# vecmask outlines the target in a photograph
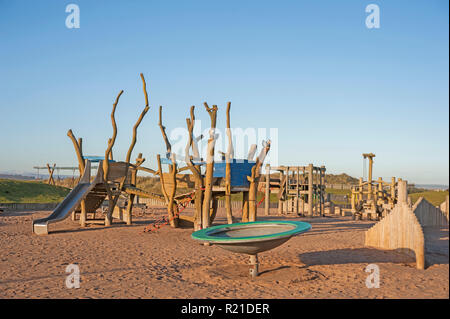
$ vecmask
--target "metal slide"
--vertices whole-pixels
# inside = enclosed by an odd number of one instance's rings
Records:
[[[98,166],[98,170],[95,178],[91,184],[90,181],[91,161],[86,161],[86,165],[83,176],[77,186],[71,190],[71,191],[66,197],[47,218],[38,219],[33,221],[33,232],[38,235],[48,234],[48,224],[57,222],[63,220],[69,216],[71,212],[76,210],[80,204],[97,184],[102,182],[103,176],[103,172],[101,164]]]

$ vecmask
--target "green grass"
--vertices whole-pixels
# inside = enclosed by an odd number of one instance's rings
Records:
[[[70,189],[65,187],[49,185],[42,182],[0,179],[0,203],[53,203],[62,201],[66,195],[70,192]]]
[[[326,193],[338,195],[346,195],[350,196],[351,194],[351,190],[343,189],[338,189],[326,188]]]
[[[437,191],[430,190],[426,191],[409,194],[409,198],[410,196],[413,204],[414,203],[421,197],[423,197],[428,201],[435,206],[437,206],[444,202],[449,193],[448,191]]]

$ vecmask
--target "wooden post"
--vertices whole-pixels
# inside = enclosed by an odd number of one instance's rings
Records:
[[[355,193],[356,191],[352,185],[351,194],[351,210],[352,214],[355,214],[356,212],[356,201],[355,197],[356,195]]]
[[[218,200],[217,198],[213,196],[211,203],[210,214],[210,223],[212,224],[216,216],[218,207]]]
[[[324,216],[324,205],[325,201],[324,197],[325,189],[324,183],[325,184],[324,180],[325,178],[325,173],[326,169],[325,166],[321,166],[320,169],[320,183],[319,187],[320,191],[320,195],[321,207],[320,206],[321,215]]]
[[[233,222],[231,202],[231,162],[234,156],[234,153],[232,141],[232,137],[230,125],[230,112],[231,102],[228,102],[227,107],[227,128],[226,132],[228,139],[228,147],[227,152],[225,157],[226,159],[226,170],[225,181],[226,185],[225,194],[225,204],[227,219],[228,224],[232,224]]]
[[[313,216],[313,164],[309,164],[308,167],[308,216]]]
[[[396,185],[396,181],[395,177],[393,177],[391,178],[390,191],[390,201],[391,205],[394,205],[395,203],[395,197],[396,191],[395,187]]]
[[[161,190],[164,196],[166,202],[168,215],[169,223],[172,227],[177,227],[178,225],[177,211],[175,211],[176,207],[174,200],[175,193],[176,187],[176,173],[177,169],[176,166],[175,157],[173,153],[171,159],[172,163],[171,165],[172,167],[169,172],[170,184],[172,184],[172,188],[171,188],[169,193],[166,188],[166,183],[163,171],[159,154],[157,154],[158,171],[159,177],[160,175]]]
[[[298,165],[296,168],[296,192],[295,205],[296,215],[299,215],[299,207],[300,201],[299,203],[300,185],[300,171]]]
[[[49,177],[47,183],[50,185],[55,185],[55,182],[53,178],[53,174],[56,166],[56,164],[53,164],[53,166],[51,169],[50,166],[48,163],[46,165],[49,173]]]
[[[119,196],[117,194],[115,197],[110,187],[108,182],[109,178],[109,160],[110,154],[114,145],[117,134],[117,127],[115,119],[115,112],[119,99],[123,92],[123,90],[121,90],[116,98],[115,102],[112,109],[111,115],[111,119],[113,130],[113,134],[111,138],[108,143],[108,146],[105,152],[105,160],[102,161],[103,169],[104,180],[104,184],[108,197],[108,210],[105,216],[105,226],[110,226],[112,223],[112,215]]]
[[[195,116],[194,112],[195,106],[191,106],[190,114],[190,118],[187,118],[186,121],[189,135],[189,139],[187,144],[185,148],[185,161],[188,167],[191,171],[194,177],[195,183],[195,196],[194,203],[195,207],[194,218],[194,230],[196,231],[202,229],[202,215],[203,193],[203,178],[201,174],[201,169],[200,165],[194,165],[189,151],[191,147],[193,148],[194,156],[199,157],[198,151],[195,145],[195,138],[193,134],[193,130],[195,123]]]
[[[266,165],[265,174],[266,172],[265,179],[265,214],[267,217],[270,213],[270,165],[268,164]]]
[[[242,205],[242,222],[248,222],[249,220],[249,192],[247,191],[245,191],[241,194],[243,194]]]
[[[286,174],[285,185],[285,191],[286,197],[285,195],[284,209],[284,213],[287,214],[288,214],[289,210],[289,184],[290,172],[289,165],[285,170]]]
[[[250,222],[256,221],[257,215],[257,206],[256,202],[257,194],[257,185],[258,185],[261,173],[261,167],[269,150],[270,150],[270,146],[271,142],[269,141],[263,143],[263,148],[260,153],[257,159],[255,164],[252,169],[251,177],[248,177],[250,184],[248,195],[249,209],[248,208],[249,218]]]
[[[402,203],[406,204],[408,199],[407,186],[407,182],[402,180],[399,180],[398,185],[398,203]]]
[[[215,136],[215,132],[218,107],[215,104],[211,109],[205,101],[204,105],[206,110],[210,116],[211,124],[209,135],[206,164],[205,183],[205,189],[203,202],[202,213],[202,228],[208,228],[210,225],[210,217],[209,213],[211,204],[212,194],[212,187],[214,164]]]
[[[280,215],[281,216],[283,212],[283,208],[282,193],[281,191],[283,187],[282,183],[283,183],[284,176],[284,172],[283,170],[279,170],[280,181],[280,185],[278,197],[279,198],[278,203],[278,215]]]

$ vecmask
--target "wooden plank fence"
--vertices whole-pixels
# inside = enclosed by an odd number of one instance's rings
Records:
[[[374,247],[384,249],[397,249],[416,258],[416,267],[424,270],[426,261],[425,250],[425,239],[423,227],[440,227],[449,225],[448,215],[439,208],[434,206],[422,197],[412,207],[403,201],[399,202],[389,214],[368,230],[365,232],[365,246]],[[448,204],[448,197],[446,201]]]
[[[423,230],[418,220],[411,207],[405,203],[398,203],[390,213],[375,225],[366,231],[365,236],[365,245],[371,247],[386,249],[395,249],[412,256],[416,258],[416,265],[417,269],[425,269],[425,242]]]
[[[434,206],[422,197],[421,196],[417,202],[414,205],[412,209],[422,227],[431,226],[448,226],[448,217],[441,209]]]
[[[150,198],[139,198],[139,203],[141,204],[145,204],[150,207],[155,206],[166,206],[166,202]],[[239,201],[232,201],[231,204],[233,210],[238,210],[242,209],[242,203]],[[218,208],[225,208],[225,200],[219,200],[218,203]],[[270,203],[270,208],[276,208],[278,207],[278,203]],[[194,204],[193,203],[189,203],[186,208],[194,208]],[[260,208],[264,207],[264,203],[260,203],[262,204],[258,207]]]

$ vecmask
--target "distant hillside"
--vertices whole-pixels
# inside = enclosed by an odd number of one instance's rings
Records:
[[[6,174],[0,173],[0,179],[4,179],[19,180],[33,180],[36,178],[32,176],[17,175],[15,173],[14,175],[10,174]]]
[[[441,203],[445,201],[447,195],[448,196],[449,195],[449,191],[441,191],[425,190],[427,191],[413,193],[408,195],[411,197],[412,203],[414,203],[421,197],[423,197],[432,204],[436,206],[440,205]]]
[[[69,193],[70,189],[65,187],[49,185],[41,182],[31,181],[0,179],[0,203],[46,203],[59,202],[63,200],[65,196]]]
[[[325,183],[330,184],[358,184],[359,180],[358,179],[348,175],[344,173],[338,175],[332,174],[325,174]]]

